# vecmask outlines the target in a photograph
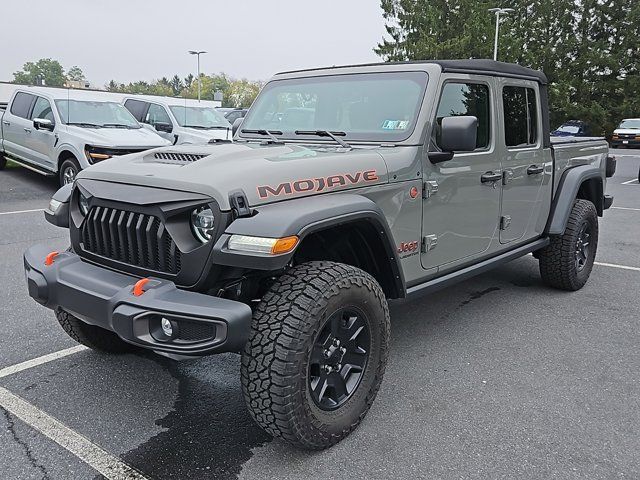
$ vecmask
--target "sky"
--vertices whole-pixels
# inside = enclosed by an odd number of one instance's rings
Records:
[[[381,60],[372,50],[384,36],[384,22],[379,0],[208,0],[59,0],[0,0],[0,81],[12,81],[14,72],[20,70],[25,62],[45,58],[57,59],[65,69],[78,64],[92,85],[99,88],[112,79],[121,82],[155,79],[176,74],[182,77],[196,72],[196,57],[188,54],[188,50],[204,50],[209,52],[201,57],[201,71],[206,74],[224,72],[233,77],[267,81],[275,72],[301,68],[371,62]]]

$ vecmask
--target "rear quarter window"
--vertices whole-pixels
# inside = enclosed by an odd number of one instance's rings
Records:
[[[29,118],[29,113],[32,105],[35,98],[34,96],[23,92],[18,92],[15,97],[12,103],[10,111],[13,115],[24,118]]]

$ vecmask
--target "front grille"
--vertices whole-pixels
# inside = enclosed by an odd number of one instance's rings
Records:
[[[91,209],[85,219],[82,229],[83,246],[84,250],[113,260],[144,268],[166,273],[177,274],[181,268],[181,253],[170,235],[160,220],[155,216],[105,207],[98,206]]]
[[[172,152],[156,152],[153,157],[157,160],[163,160],[173,162],[194,162],[199,160],[207,156],[207,155],[202,154],[182,153]]]

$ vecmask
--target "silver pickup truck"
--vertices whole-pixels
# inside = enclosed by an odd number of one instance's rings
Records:
[[[61,186],[73,182],[77,173],[84,168],[114,156],[139,152],[156,147],[170,145],[169,141],[162,138],[149,128],[143,128],[128,111],[125,107],[99,93],[73,90],[35,87],[20,87],[15,90],[5,110],[0,110],[0,171],[4,168],[8,158],[25,167],[45,175],[58,175]]]
[[[115,353],[145,348],[176,359],[225,352],[242,352],[241,375],[245,399],[252,417],[268,432],[306,449],[325,449],[348,435],[366,415],[382,381],[390,345],[390,319],[387,300],[410,297],[442,288],[529,253],[539,259],[541,277],[548,286],[569,291],[579,290],[589,279],[598,245],[598,219],[614,200],[605,194],[606,179],[616,168],[604,138],[566,138],[550,141],[546,75],[517,65],[480,60],[377,64],[281,73],[267,83],[244,119],[235,123],[234,143],[167,147],[114,159],[81,172],[75,183],[56,192],[45,215],[52,224],[69,228],[71,249],[59,253],[42,244],[28,249],[24,258],[29,293],[35,300],[55,311],[58,322],[71,337],[93,349]]]

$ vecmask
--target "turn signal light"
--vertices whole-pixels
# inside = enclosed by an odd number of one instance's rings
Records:
[[[290,236],[283,238],[277,240],[271,249],[271,254],[280,254],[287,253],[294,249],[298,242],[298,236]]]

